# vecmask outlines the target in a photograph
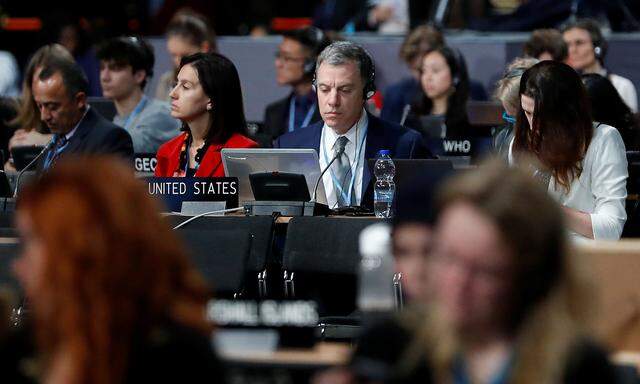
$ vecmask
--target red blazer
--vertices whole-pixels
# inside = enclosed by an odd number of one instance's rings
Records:
[[[214,144],[210,145],[202,160],[198,169],[195,174],[196,177],[223,177],[225,174],[220,151],[223,148],[253,148],[258,147],[258,144],[252,140],[242,135],[235,133],[224,145]],[[183,133],[160,146],[157,153],[157,164],[155,170],[155,176],[162,177],[169,177],[173,176],[179,165],[180,152],[187,133]]]

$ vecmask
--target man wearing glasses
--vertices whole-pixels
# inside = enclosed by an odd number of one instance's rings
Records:
[[[312,83],[316,59],[318,55],[330,42],[322,31],[314,27],[300,29],[283,33],[283,39],[275,56],[275,65],[278,84],[282,86],[291,86],[291,92],[286,97],[267,106],[265,112],[263,133],[269,136],[271,140],[285,133],[301,129],[321,119],[318,108],[316,95],[312,88]]]

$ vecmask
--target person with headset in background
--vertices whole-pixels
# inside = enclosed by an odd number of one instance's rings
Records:
[[[587,73],[596,73],[608,78],[612,83],[622,98],[635,114],[638,110],[638,102],[636,89],[630,80],[621,76],[611,73],[605,68],[604,63],[608,47],[601,30],[597,22],[590,19],[584,19],[566,24],[562,29],[563,37],[568,46],[569,52],[567,62],[569,65],[582,74]]]
[[[115,124],[121,126],[131,135],[135,153],[155,153],[161,144],[178,134],[180,126],[180,121],[171,117],[168,103],[147,97],[144,93],[145,86],[153,73],[154,55],[152,48],[147,42],[140,38],[134,37],[121,37],[108,40],[97,49],[97,56],[100,61],[100,81],[104,97],[113,100],[117,113],[113,120]]]
[[[309,27],[284,33],[275,58],[276,78],[279,85],[292,87],[291,92],[284,98],[268,105],[265,110],[263,133],[267,135],[270,141],[283,134],[307,126],[320,120],[320,115],[316,95],[312,87],[312,81],[315,68],[315,61],[319,53],[331,42],[319,28]]]
[[[423,144],[420,135],[416,132],[395,124],[383,121],[366,112],[364,104],[375,92],[375,66],[370,56],[360,45],[347,41],[340,41],[333,43],[323,50],[317,60],[314,82],[322,121],[280,136],[274,142],[275,148],[311,148],[316,150],[320,159],[320,166],[323,170],[335,158],[329,170],[322,179],[330,208],[357,206],[373,208],[373,190],[372,173],[367,163],[367,159],[375,158],[378,151],[384,149],[389,150],[391,158],[416,158],[427,157],[429,153]]]
[[[406,121],[407,126],[418,129],[431,138],[472,137],[467,112],[467,104],[469,92],[469,80],[465,61],[461,54],[454,48],[447,46],[441,46],[426,52],[422,59],[420,82],[423,90],[417,96],[413,104],[408,104],[405,108],[401,125]]]

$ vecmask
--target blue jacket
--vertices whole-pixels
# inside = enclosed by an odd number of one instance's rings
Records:
[[[367,137],[365,143],[365,159],[363,171],[362,194],[361,205],[369,208],[373,208],[373,192],[372,173],[366,160],[375,158],[379,150],[388,149],[392,158],[407,159],[432,158],[431,154],[424,144],[421,135],[415,131],[396,124],[384,121],[368,113],[368,122]],[[320,121],[307,127],[281,136],[274,140],[274,148],[308,148],[315,149],[319,154],[321,136],[324,122]]]

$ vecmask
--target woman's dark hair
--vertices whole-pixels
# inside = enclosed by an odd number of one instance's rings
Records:
[[[200,46],[205,42],[209,43],[209,52],[217,52],[216,38],[215,34],[209,24],[208,20],[204,16],[194,12],[185,10],[178,13],[174,16],[167,27],[166,32],[167,37],[178,36],[188,41],[195,46]]]
[[[539,58],[543,53],[547,52],[552,56],[553,60],[560,61],[564,61],[568,55],[568,49],[567,45],[563,39],[562,35],[557,29],[539,29],[533,31],[529,39],[525,44],[523,50],[525,55],[534,58]]]
[[[623,100],[609,79],[598,74],[583,74],[582,79],[587,91],[589,97],[592,113],[593,120],[605,124],[612,126],[619,130],[623,138],[627,150],[638,150],[637,140],[640,129],[640,123],[637,118]]]
[[[593,134],[593,129],[588,96],[577,72],[566,64],[554,61],[542,61],[524,72],[520,85],[520,95],[531,97],[535,103],[531,128],[522,107],[518,113],[515,128],[514,151],[521,153],[534,155],[545,169],[550,172],[555,181],[567,191],[573,179],[579,177],[582,171],[582,163]]]
[[[235,133],[247,135],[247,125],[243,105],[243,99],[239,77],[237,70],[233,63],[226,57],[217,53],[198,53],[181,58],[180,68],[188,64],[195,69],[204,92],[212,101],[213,107],[209,112],[211,116],[210,126],[207,133],[206,140],[207,144],[223,144]],[[183,130],[187,128],[185,123]]]
[[[440,46],[426,52],[423,57],[431,53],[436,52],[440,53],[445,59],[451,73],[452,85],[454,89],[448,99],[447,110],[445,118],[445,122],[448,136],[464,136],[469,126],[469,122],[467,112],[467,103],[469,96],[469,79],[465,61],[462,55],[456,49],[446,46]],[[433,106],[431,99],[422,91],[417,96],[412,108],[413,112],[418,115],[426,115],[430,114]]]

